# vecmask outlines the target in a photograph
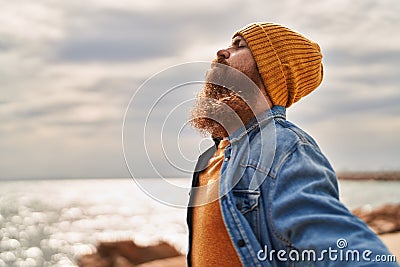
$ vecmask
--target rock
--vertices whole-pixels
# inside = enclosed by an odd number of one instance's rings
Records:
[[[156,245],[143,247],[137,245],[132,240],[109,242],[101,242],[97,247],[97,253],[81,256],[78,260],[79,267],[131,267],[135,266],[140,267],[181,267],[186,266],[186,261],[185,256],[180,253],[172,246],[167,243],[163,242]],[[377,209],[360,208],[353,210],[354,214],[369,225],[377,234],[391,233],[400,231],[400,204],[393,204],[375,208]]]
[[[353,214],[360,218],[362,220],[378,234],[391,233],[400,231],[400,204],[389,204],[373,209],[360,208],[353,210]]]
[[[139,267],[185,267],[186,265],[186,256],[182,256],[184,255],[180,256],[169,258],[159,260],[155,260],[150,262],[138,265],[136,266]]]
[[[133,264],[129,261],[129,260],[122,256],[117,256],[114,260],[114,262],[112,266],[115,267],[131,267],[138,266]]]
[[[136,245],[133,241],[127,240],[129,241],[101,242],[97,247],[97,253],[81,256],[78,260],[78,265],[81,267],[130,267],[156,260],[164,259],[173,257],[182,256],[176,249],[167,243],[163,242],[156,245],[144,247]]]
[[[96,253],[97,254],[92,254],[80,256],[80,257],[77,262],[78,266],[83,267],[111,267],[113,264],[112,259],[106,258],[101,257],[100,255]]]

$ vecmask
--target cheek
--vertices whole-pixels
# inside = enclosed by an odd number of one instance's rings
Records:
[[[251,50],[243,50],[243,52],[238,54],[237,57],[237,69],[249,76],[249,74],[259,73],[258,72],[256,64],[256,63],[250,51]]]
[[[258,87],[262,86],[262,83],[261,78],[259,74],[257,66],[255,61],[250,50],[248,49],[244,49],[234,54],[231,54],[231,57],[227,60],[230,65],[230,66],[238,70],[244,74],[248,77],[254,82],[255,82]]]
[[[247,64],[244,65],[246,75],[251,76],[255,76],[253,75],[258,74],[258,70],[255,62],[253,61],[248,61]]]
[[[252,57],[251,59],[244,60],[241,65],[241,67],[240,71],[253,80],[259,76],[258,69],[256,64]]]
[[[264,86],[263,83],[262,79],[259,73],[256,63],[253,58],[250,58],[243,66],[243,70],[240,70],[248,77],[260,88]]]
[[[254,73],[258,73],[258,69],[255,61],[250,51],[249,51],[245,61],[246,61],[245,66],[246,64],[246,68],[250,71]]]

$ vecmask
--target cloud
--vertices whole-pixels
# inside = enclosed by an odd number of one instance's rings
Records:
[[[260,0],[240,1],[133,1],[69,1],[58,2],[43,0],[14,2],[3,5],[0,18],[0,73],[2,90],[0,90],[0,115],[2,122],[0,129],[0,177],[45,177],[128,176],[122,156],[121,139],[122,119],[130,97],[148,77],[170,66],[192,60],[210,60],[218,49],[227,45],[236,30],[253,21],[274,21],[291,27],[321,44],[324,55],[325,77],[321,88],[289,109],[289,117],[311,131],[331,155],[334,165],[340,168],[399,168],[398,163],[388,163],[394,158],[399,157],[400,143],[394,136],[398,135],[400,111],[398,107],[400,78],[398,67],[400,60],[400,37],[398,33],[400,2],[393,0],[374,1],[370,0],[301,1],[287,0],[268,3]],[[166,113],[175,106],[174,99],[166,98],[160,107],[160,113]],[[146,113],[141,102],[137,107],[136,118],[141,119]],[[186,136],[185,145],[196,147],[198,139]],[[193,75],[189,72],[174,73],[172,80]],[[156,91],[148,90],[142,97],[152,99]],[[374,154],[375,166],[367,156],[367,147]],[[140,167],[145,155],[139,153],[135,159]],[[166,134],[168,140],[176,140],[172,130]],[[184,98],[192,94],[192,90],[178,96]],[[133,121],[133,127],[141,127],[139,121]],[[345,155],[337,147],[346,148]],[[375,141],[371,146],[371,135]],[[340,146],[334,144],[340,139]],[[160,116],[160,124],[165,120]]]
[[[64,60],[77,62],[82,61],[104,61],[119,62],[141,60],[149,60],[164,56],[174,56],[185,45],[180,34],[176,31],[167,31],[164,29],[173,28],[173,23],[166,18],[161,16],[155,16],[150,22],[147,14],[134,12],[116,11],[95,13],[86,25],[81,25],[77,28],[73,27],[68,30],[66,38],[59,43],[55,52],[55,60],[60,61]]]
[[[161,57],[173,57],[181,54],[186,48],[199,44],[204,46],[219,39],[225,38],[225,44],[229,44],[229,39],[233,33],[233,28],[230,33],[226,28],[234,19],[229,16],[224,16],[224,23],[220,23],[222,15],[219,9],[210,9],[206,3],[197,4],[182,2],[179,8],[174,5],[162,3],[157,9],[150,9],[145,12],[141,9],[115,7],[111,9],[81,8],[71,8],[67,13],[73,14],[70,18],[71,22],[65,30],[65,36],[55,44],[54,61],[99,61],[114,62],[149,60]],[[236,13],[240,11],[240,6],[234,5],[226,5],[225,12]],[[83,19],[89,17],[91,19]]]

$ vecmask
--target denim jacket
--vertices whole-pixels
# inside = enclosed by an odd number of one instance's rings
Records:
[[[314,140],[302,130],[286,120],[286,109],[281,106],[276,106],[259,115],[244,127],[229,136],[230,144],[225,150],[225,159],[221,167],[220,192],[220,203],[223,219],[235,250],[244,266],[398,266],[395,262],[377,263],[376,261],[391,254],[376,235],[368,228],[366,224],[354,216],[339,200],[336,174]],[[193,176],[192,187],[196,187],[201,169],[205,168],[216,149],[215,145],[200,156]],[[189,206],[187,217],[189,236],[188,266],[191,266],[191,242],[192,208]],[[191,199],[195,198],[193,193]]]

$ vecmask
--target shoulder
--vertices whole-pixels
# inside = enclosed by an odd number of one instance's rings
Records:
[[[280,118],[275,119],[276,134],[277,144],[282,145],[286,143],[289,145],[293,145],[308,144],[314,146],[318,149],[318,146],[316,142],[309,134],[293,123],[287,120]]]
[[[296,158],[295,162],[301,165],[304,160],[308,157],[315,158],[320,158],[324,160],[324,165],[328,163],[326,159],[315,140],[307,133],[303,130],[294,124],[282,118],[278,118],[274,120],[275,126],[275,138],[276,142],[275,147],[275,151],[273,167],[271,170],[271,176],[276,177],[280,169],[284,163],[290,159]]]

